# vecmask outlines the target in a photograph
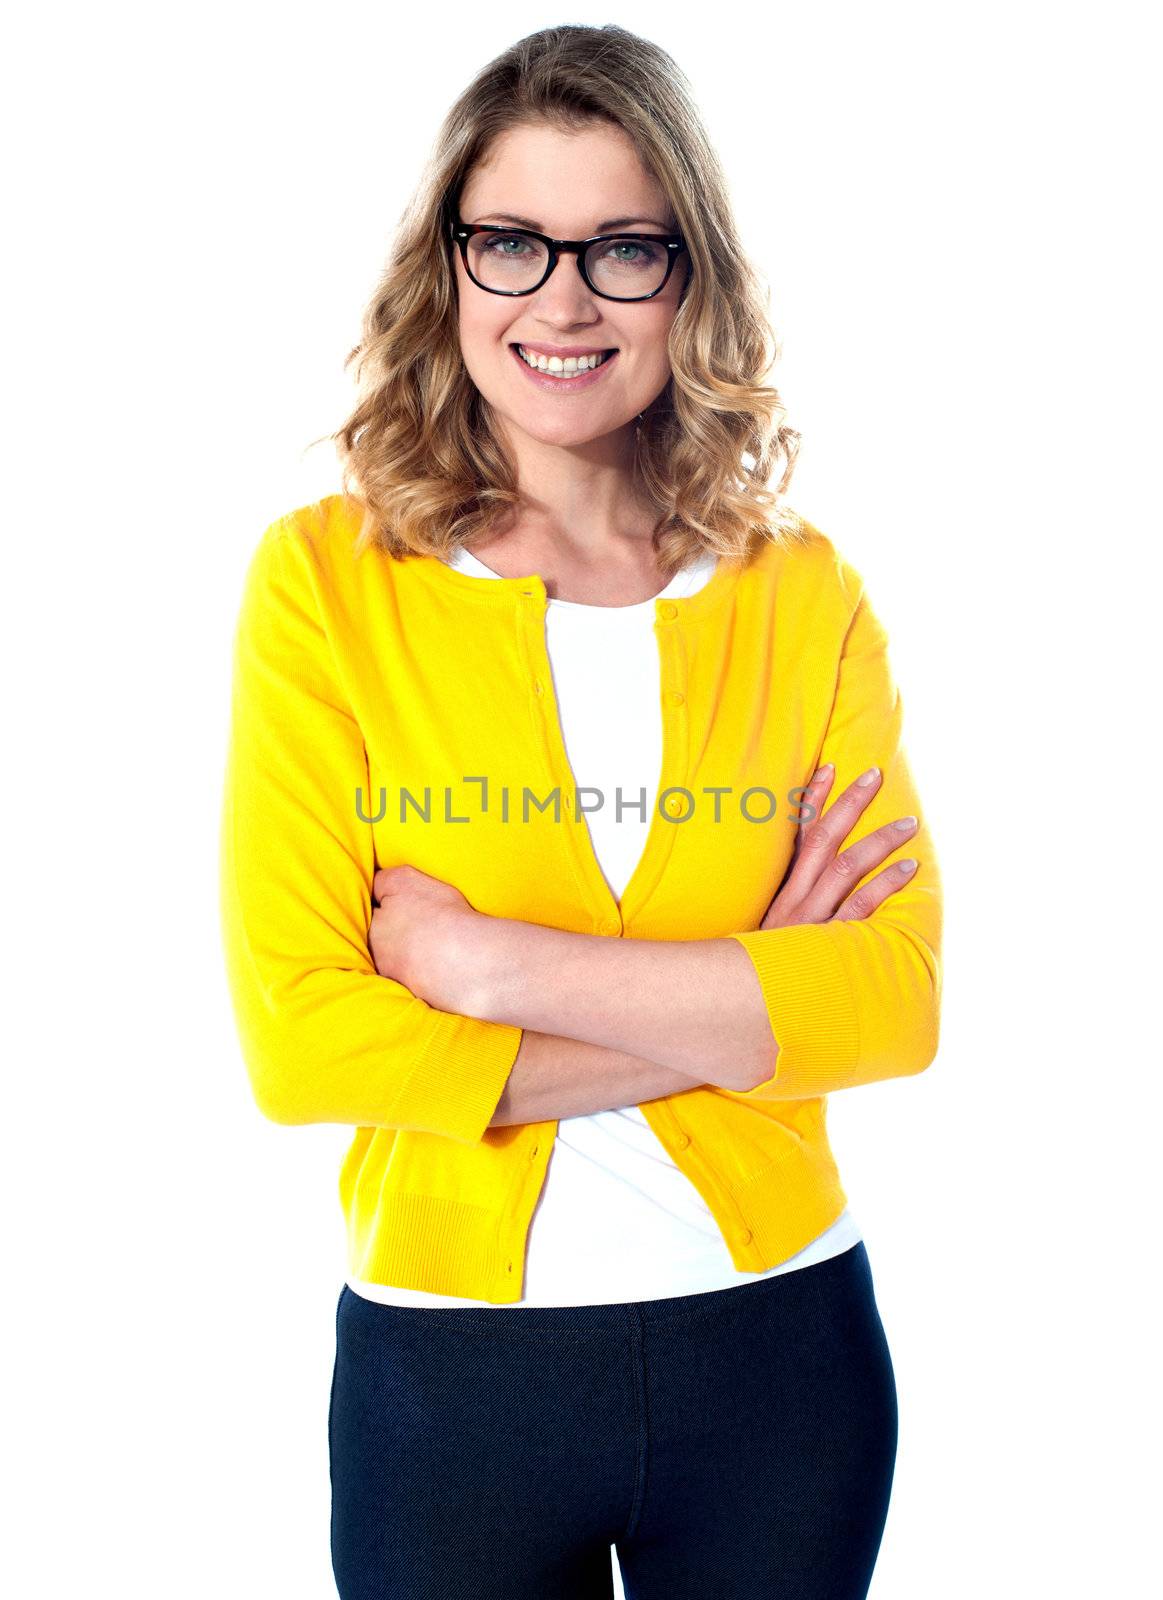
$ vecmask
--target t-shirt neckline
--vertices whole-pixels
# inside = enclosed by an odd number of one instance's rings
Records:
[[[657,601],[697,595],[713,580],[719,560],[712,552],[705,552],[672,576],[663,590],[643,601],[623,606],[609,606],[593,603],[562,600],[547,595],[547,607],[578,613],[601,613],[605,615],[639,615],[654,607]],[[450,561],[442,563],[451,570],[484,580],[507,581],[468,550],[461,546]],[[691,593],[690,586],[692,577],[704,577],[704,582]]]

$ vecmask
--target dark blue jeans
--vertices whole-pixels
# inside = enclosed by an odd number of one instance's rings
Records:
[[[332,1499],[331,1552],[341,1600],[608,1600],[613,1594],[610,1547],[614,1544],[628,1600],[864,1600],[887,1516],[897,1445],[897,1399],[892,1365],[863,1241],[841,1254],[803,1268],[718,1291],[638,1302],[561,1307],[393,1307],[366,1300],[344,1286],[337,1306],[335,1362],[328,1421]]]

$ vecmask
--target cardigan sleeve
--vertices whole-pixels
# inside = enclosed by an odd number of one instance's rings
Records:
[[[368,947],[375,863],[371,825],[357,815],[357,787],[368,815],[369,775],[363,736],[342,691],[318,601],[319,577],[308,542],[285,522],[275,522],[264,533],[248,568],[233,644],[232,695],[220,832],[220,920],[228,984],[243,1055],[256,1102],[263,1115],[281,1124],[337,1123],[425,1130],[471,1145],[482,1141],[516,1057],[522,1029],[435,1010],[400,983],[377,973]]]
[[[872,764],[882,768],[881,786],[840,846],[841,852],[888,821],[915,814],[919,825],[898,848],[851,886],[849,894],[900,859],[915,858],[919,863],[911,878],[864,919],[838,920],[732,934],[747,951],[758,977],[778,1051],[772,1075],[748,1091],[723,1091],[741,1099],[803,1099],[888,1078],[918,1074],[933,1061],[938,1047],[941,988],[942,887],[931,834],[902,743],[902,705],[889,660],[887,637],[853,566],[842,561],[842,576],[858,595],[840,659],[833,702],[817,766],[833,760],[836,770],[824,810]]]

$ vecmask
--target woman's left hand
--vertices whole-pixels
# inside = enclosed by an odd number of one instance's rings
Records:
[[[462,1014],[471,975],[469,960],[473,936],[483,918],[456,888],[407,864],[376,871],[372,885],[373,909],[368,944],[378,974],[396,980],[435,1009]]]

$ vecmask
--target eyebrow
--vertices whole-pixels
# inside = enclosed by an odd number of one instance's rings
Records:
[[[612,219],[597,225],[596,233],[601,234],[613,229],[624,227],[637,223],[644,223],[669,232],[669,225],[655,218],[642,216],[636,217],[631,216]],[[484,215],[487,219],[503,221],[538,232],[545,232],[542,224],[515,214],[504,213],[497,211],[488,211]]]

